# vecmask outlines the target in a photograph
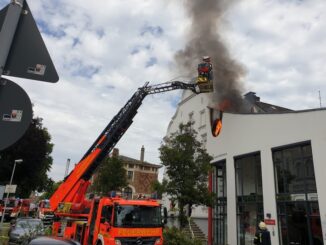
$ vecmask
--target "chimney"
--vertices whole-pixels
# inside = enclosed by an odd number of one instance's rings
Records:
[[[244,95],[245,99],[251,103],[259,102],[260,101],[260,97],[256,96],[256,93],[254,92],[248,92],[248,93]]]
[[[118,148],[114,148],[112,152],[112,157],[118,157],[119,155],[119,149]]]
[[[144,162],[144,159],[145,149],[143,145],[141,149],[140,160],[142,162]]]

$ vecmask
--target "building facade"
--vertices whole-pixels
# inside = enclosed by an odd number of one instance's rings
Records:
[[[152,188],[151,190],[152,183],[158,180],[158,172],[161,166],[144,161],[145,155],[145,150],[144,146],[142,146],[140,155],[140,159],[136,159],[124,156],[119,154],[119,150],[116,148],[114,149],[112,154],[114,154],[119,157],[122,161],[126,170],[127,177],[128,183],[128,187],[124,188],[123,191],[124,195],[131,199],[134,199],[145,196],[148,197],[152,194]]]
[[[205,145],[209,154],[213,156],[212,165],[214,170],[212,176],[212,188],[216,198],[216,204],[211,211],[200,213],[208,218],[210,212],[212,217],[208,222],[209,238],[210,244],[218,245],[225,244],[253,244],[253,238],[259,221],[265,220],[270,233],[273,245],[302,244],[317,245],[326,243],[326,193],[322,190],[326,182],[326,110],[322,109],[299,111],[294,111],[264,103],[253,93],[248,93],[244,103],[247,107],[246,113],[241,114],[223,113],[221,133],[216,137],[212,136],[210,104],[212,100],[208,94],[195,95],[184,93],[176,113],[172,119],[168,130],[168,134],[176,130],[177,126],[182,122],[193,120],[200,139]]]

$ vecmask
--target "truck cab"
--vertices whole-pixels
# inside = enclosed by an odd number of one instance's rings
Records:
[[[0,216],[1,218],[3,214],[4,216],[4,220],[7,221],[18,217],[19,212],[18,201],[16,198],[12,198],[6,199],[6,198],[0,201]],[[7,203],[6,208],[6,210],[4,210],[5,202]]]
[[[44,225],[47,226],[52,224],[54,216],[54,213],[52,209],[51,210],[50,202],[48,199],[44,199],[39,202],[37,210],[37,217],[42,220]]]
[[[163,240],[162,233],[163,225],[161,213],[161,207],[157,200],[150,199],[142,200],[128,200],[118,197],[114,198],[104,197],[99,199],[94,199],[87,219],[82,220],[82,215],[75,214],[75,221],[70,220],[72,215],[69,210],[65,210],[69,215],[70,219],[62,226],[62,222],[57,225],[54,222],[53,231],[56,236],[63,230],[62,237],[75,240],[82,244],[107,245],[132,244],[144,244],[163,245]]]

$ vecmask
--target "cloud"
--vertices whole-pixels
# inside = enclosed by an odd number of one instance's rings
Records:
[[[87,0],[69,1],[55,1],[33,0],[29,4],[60,77],[60,81],[56,84],[45,83],[15,78],[10,78],[26,90],[35,106],[35,115],[42,117],[44,126],[48,128],[55,146],[52,154],[54,161],[50,176],[57,180],[63,178],[67,158],[71,159],[72,163],[77,163],[99,134],[138,88],[148,81],[152,84],[164,82],[184,75],[176,72],[173,55],[179,50],[184,48],[186,33],[189,29],[190,23],[186,15],[181,1],[149,0],[130,0],[127,7],[126,1],[112,0],[99,0],[94,3]],[[297,1],[254,0],[250,1],[238,1],[223,17],[223,27],[219,34],[225,42],[232,56],[246,67],[247,75],[243,81],[246,91],[254,91],[264,101],[285,107],[296,109],[314,108],[319,106],[318,90],[321,91],[323,105],[325,106],[326,82],[325,84],[326,71],[323,67],[326,62],[326,17],[324,13],[326,2],[322,0],[306,1]],[[141,145],[146,147],[145,160],[159,165],[158,149],[180,97],[180,90],[167,93],[148,96],[139,110],[132,125],[118,144],[121,154],[139,159]],[[10,1],[0,0],[1,9]]]

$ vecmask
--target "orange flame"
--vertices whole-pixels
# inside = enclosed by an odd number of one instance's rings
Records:
[[[222,120],[218,119],[216,119],[213,125],[212,132],[214,137],[216,137],[220,134],[222,127]]]

